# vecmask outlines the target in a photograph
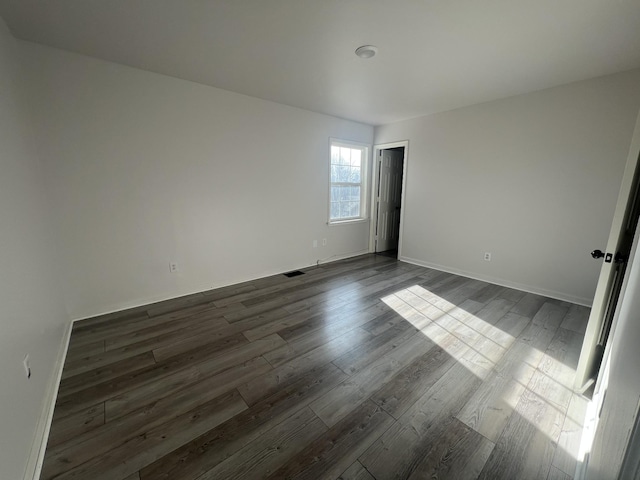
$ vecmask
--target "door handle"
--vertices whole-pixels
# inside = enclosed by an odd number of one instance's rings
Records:
[[[605,253],[598,249],[591,252],[591,256],[595,259],[601,258],[605,256]]]

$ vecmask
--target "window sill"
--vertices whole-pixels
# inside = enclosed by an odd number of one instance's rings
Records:
[[[327,224],[329,226],[334,226],[349,225],[363,223],[367,222],[370,220],[367,218],[359,218],[355,219],[342,220],[332,221],[328,221]]]

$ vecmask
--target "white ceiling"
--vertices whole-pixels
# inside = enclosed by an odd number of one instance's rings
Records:
[[[0,0],[0,14],[16,37],[293,106],[377,125],[514,95],[579,80],[640,67],[640,0],[57,0]],[[379,46],[379,55],[367,61],[355,56],[354,50],[365,43]]]

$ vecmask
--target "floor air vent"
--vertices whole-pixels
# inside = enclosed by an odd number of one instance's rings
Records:
[[[289,278],[299,276],[304,274],[304,272],[297,270],[296,271],[292,271],[287,273],[284,273],[284,276],[289,277]]]

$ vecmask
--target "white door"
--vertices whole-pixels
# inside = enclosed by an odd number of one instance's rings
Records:
[[[636,126],[619,196],[607,250],[611,253],[610,246],[619,247],[633,238],[632,259],[629,270],[625,262],[622,272],[615,264],[604,264],[599,281],[577,372],[577,385],[587,378],[597,357],[590,348],[606,323],[607,313],[610,309],[611,297],[615,295],[615,284],[623,278],[610,330],[610,339],[605,349],[601,372],[598,377],[592,402],[588,410],[581,448],[584,458],[579,459],[575,479],[638,478],[640,469],[640,420],[638,409],[640,402],[640,378],[637,373],[639,359],[640,323],[637,318],[640,305],[640,252],[637,247],[639,239],[637,224],[635,236],[629,233],[629,229],[638,222],[639,207],[638,188],[640,145],[640,114]]]
[[[378,190],[376,244],[375,251],[380,252],[397,249],[399,240],[402,187],[402,180],[404,156],[402,149],[379,150],[378,165]]]
[[[599,278],[576,373],[575,386],[579,390],[590,380],[597,376],[607,341],[613,325],[617,306],[623,282],[640,210],[640,170],[637,169],[640,146],[640,114],[635,129],[609,237],[605,251],[595,250],[591,253],[594,258],[603,258],[603,264]]]

